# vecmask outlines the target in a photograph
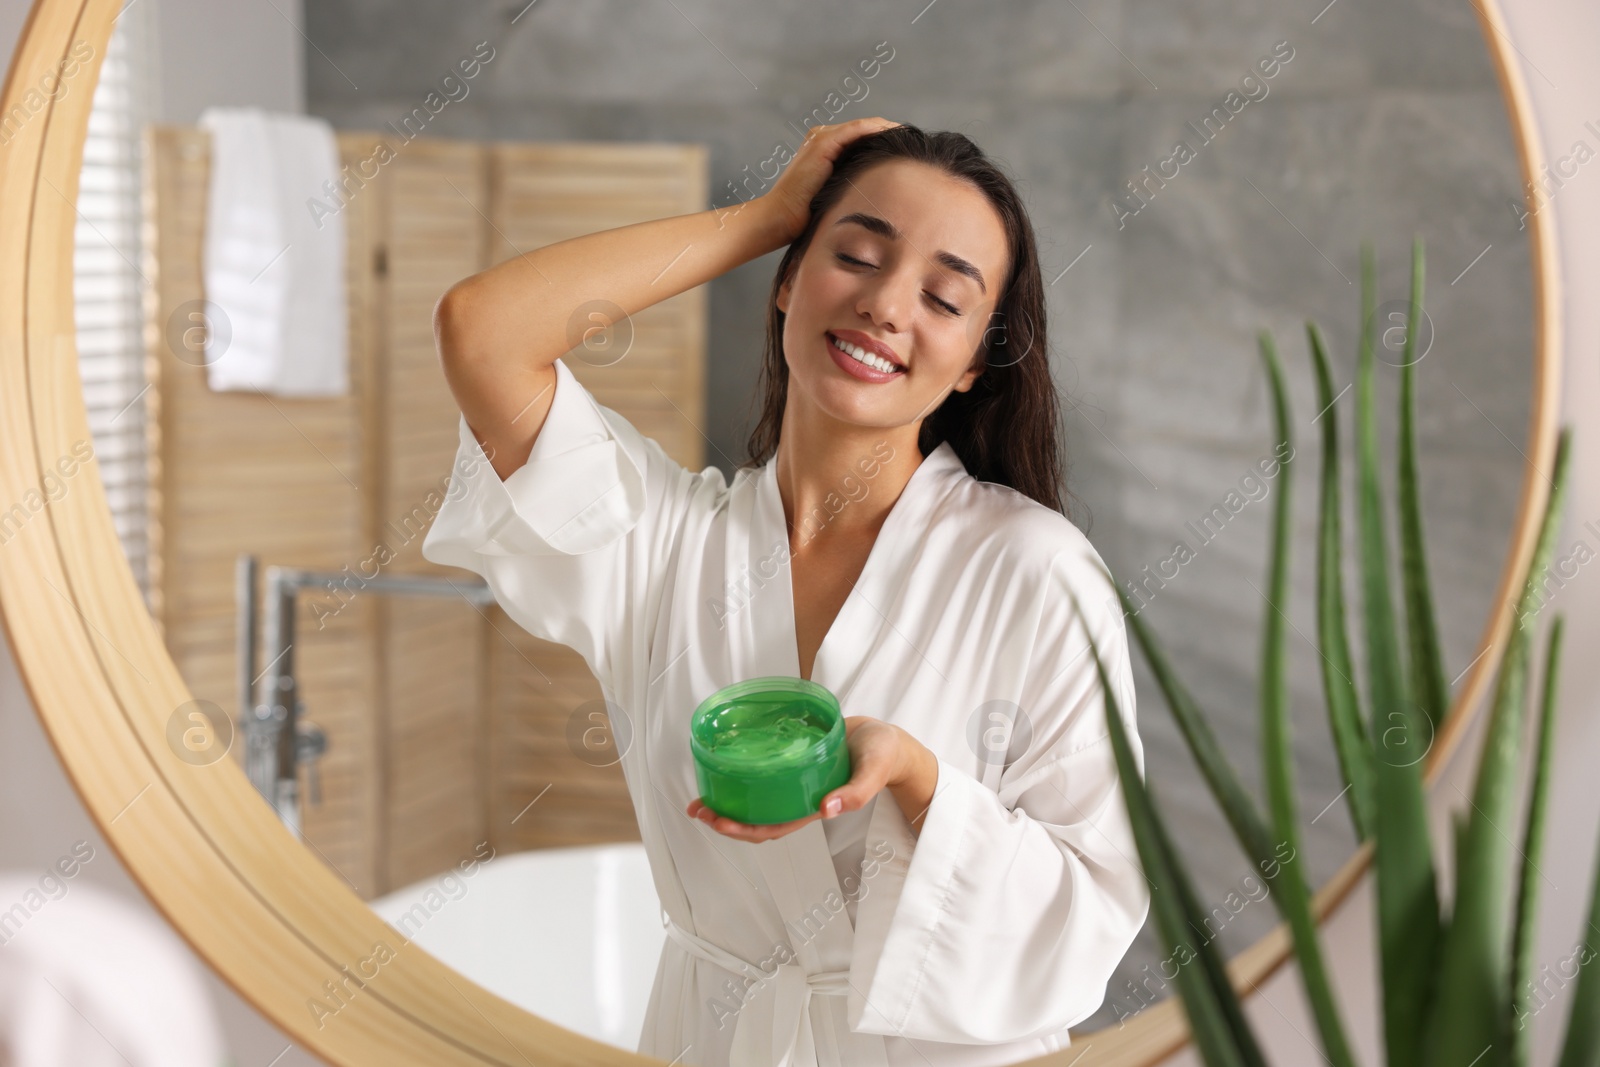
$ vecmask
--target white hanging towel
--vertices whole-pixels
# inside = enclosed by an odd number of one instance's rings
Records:
[[[345,224],[342,211],[329,212],[324,182],[338,183],[340,164],[333,128],[326,120],[302,115],[270,113],[260,108],[210,107],[201,114],[198,125],[211,133],[211,169],[202,255],[205,296],[214,306],[206,339],[207,379],[212,390],[250,390],[296,397],[343,395],[349,391]]]

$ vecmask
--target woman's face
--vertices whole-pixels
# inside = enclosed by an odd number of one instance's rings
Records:
[[[779,290],[777,305],[786,315],[781,343],[789,372],[789,402],[807,403],[840,422],[879,428],[913,425],[935,410],[951,390],[968,391],[980,372],[976,359],[1006,276],[1009,252],[1001,218],[982,193],[933,166],[899,159],[873,167],[855,178],[839,201],[824,215],[790,279]],[[899,369],[889,372],[863,366],[834,340],[865,348],[878,341]]]

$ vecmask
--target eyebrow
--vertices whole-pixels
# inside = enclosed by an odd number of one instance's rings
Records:
[[[891,240],[899,240],[903,235],[892,223],[882,218],[861,212],[853,212],[836,219],[835,226],[853,223]],[[951,252],[940,250],[934,254],[934,259],[947,268],[974,280],[986,296],[987,290],[981,271],[969,261]]]

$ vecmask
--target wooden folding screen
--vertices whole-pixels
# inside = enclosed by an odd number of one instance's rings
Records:
[[[427,574],[471,582],[473,575],[422,560],[419,545],[439,505],[456,447],[458,412],[437,363],[430,316],[437,299],[453,282],[511,256],[582,233],[706,207],[706,151],[699,145],[481,143],[420,138],[404,144],[377,132],[340,131],[339,148],[351,180],[341,211],[346,226],[351,388],[348,397],[305,399],[207,389],[199,331],[216,327],[217,308],[204,303],[201,250],[209,169],[209,135],[193,126],[151,126],[146,190],[147,368],[151,383],[152,564],[156,621],[191,691],[237,717],[233,566],[243,551],[271,564],[344,572],[341,588],[301,593],[295,654],[308,719],[329,733],[330,748],[319,764],[321,801],[310,805],[306,777],[301,783],[304,839],[365,898],[388,892],[491,847],[498,853],[561,844],[637,839],[637,826],[619,769],[594,742],[603,725],[599,688],[575,652],[531,638],[495,607],[479,609],[467,601],[397,598],[360,590],[361,576]],[[567,365],[603,405],[621,413],[691,470],[704,464],[704,289],[695,289],[633,316],[629,354],[613,364],[567,356]],[[384,136],[393,154],[371,174]]]

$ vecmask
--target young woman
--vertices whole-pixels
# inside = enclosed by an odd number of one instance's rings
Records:
[[[578,649],[604,688],[668,932],[638,1050],[686,1064],[1013,1064],[1066,1046],[1066,1030],[1099,1008],[1109,978],[1146,918],[1150,899],[1125,813],[1088,634],[1106,663],[1143,773],[1123,620],[1097,552],[1062,512],[1057,400],[1046,356],[1044,296],[1031,225],[1013,185],[968,139],[869,118],[814,129],[769,192],[742,205],[606,230],[518,256],[453,286],[436,308],[436,333],[446,376],[463,414],[452,488],[424,543],[424,557],[482,574],[511,618],[534,635]],[[561,361],[574,308],[601,298],[629,315],[785,245],[768,312],[760,418],[731,486],[714,466],[693,474],[588,393]],[[845,711],[854,776],[808,818],[775,826],[744,825],[713,814],[699,799],[687,728],[692,709],[719,687],[765,674],[807,677],[831,689]]]

